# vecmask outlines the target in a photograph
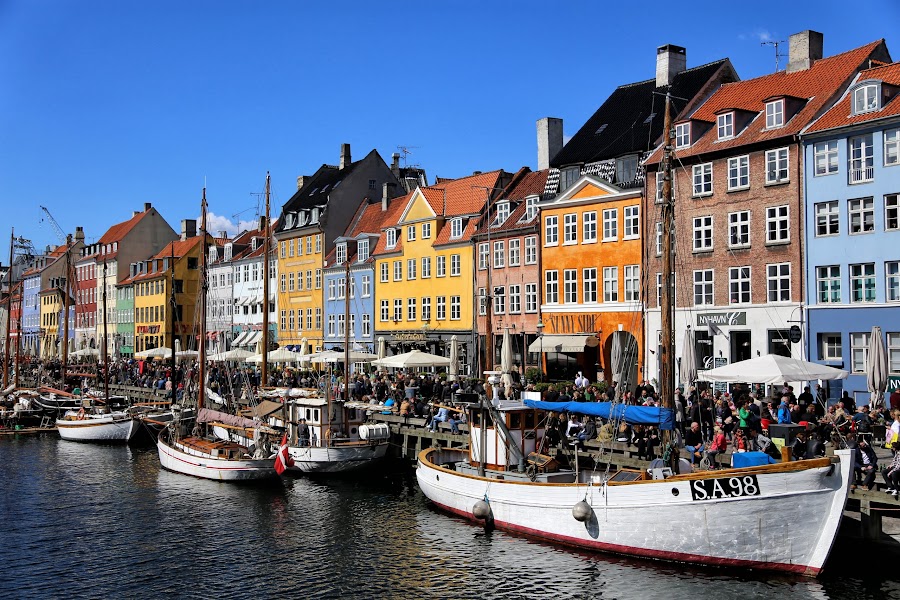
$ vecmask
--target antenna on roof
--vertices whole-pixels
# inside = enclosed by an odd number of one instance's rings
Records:
[[[780,62],[780,58],[786,57],[786,55],[782,53],[779,53],[779,47],[785,43],[785,40],[772,40],[761,42],[761,46],[769,45],[774,47],[775,53],[775,72],[779,72]]]
[[[412,154],[411,149],[417,149],[420,147],[399,145],[397,148],[400,152],[402,156],[403,164],[404,168],[408,167],[407,162],[407,156]]]

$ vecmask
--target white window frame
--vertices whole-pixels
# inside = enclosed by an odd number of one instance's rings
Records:
[[[371,276],[367,274],[363,274],[361,277],[361,297],[366,298],[371,296]]]
[[[438,255],[436,258],[436,277],[446,277],[446,256]]]
[[[713,191],[713,181],[712,162],[695,165],[692,167],[693,179],[693,197],[700,197],[712,195]]]
[[[369,239],[363,239],[358,241],[357,246],[357,262],[361,263],[366,261],[369,257]]]
[[[788,147],[765,151],[766,177],[766,185],[782,184],[790,181],[790,153]]]
[[[640,265],[625,265],[623,270],[624,280],[624,290],[625,294],[624,299],[625,302],[640,302]]]
[[[842,361],[842,334],[834,332],[821,333],[821,352],[822,360],[830,362]]]
[[[733,212],[728,214],[729,231],[728,232],[728,247],[734,249],[743,248],[747,248],[751,246],[750,233],[750,210]]]
[[[602,211],[603,242],[610,242],[618,240],[618,208],[609,208]]]
[[[766,103],[765,110],[766,129],[782,128],[785,123],[785,103],[783,98]]]
[[[417,303],[417,298],[413,297],[414,298],[407,298],[407,321],[414,321],[418,320]]]
[[[545,270],[545,293],[544,295],[546,304],[559,304],[559,274],[558,270]]]
[[[900,194],[895,193],[884,195],[884,227],[885,231],[893,231],[900,230]]]
[[[505,314],[505,309],[506,299],[504,286],[498,286],[494,288],[493,297],[493,314],[498,315]]]
[[[371,337],[371,316],[367,313],[363,313],[361,319],[361,337],[366,338]]]
[[[526,208],[523,221],[529,221],[533,219],[537,215],[539,211],[539,207],[537,205],[540,199],[538,196],[528,196],[525,201],[526,203]]]
[[[461,296],[450,296],[450,308],[451,312],[450,316],[450,320],[461,320]]]
[[[493,266],[495,269],[504,268],[505,266],[506,257],[505,242],[501,240],[493,241]]]
[[[791,241],[790,234],[790,209],[789,205],[774,206],[766,207],[766,245],[789,243]]]
[[[436,296],[436,320],[446,320],[446,296]]]
[[[874,197],[863,197],[848,200],[848,235],[863,235],[875,232],[875,220]],[[856,218],[856,230],[853,222]]]
[[[518,238],[509,239],[508,252],[508,263],[510,267],[516,266],[520,266],[521,256],[521,240]]]
[[[836,200],[814,203],[814,212],[815,226],[814,237],[825,237],[836,236],[840,234],[840,202]]]
[[[614,266],[607,267],[603,267],[603,302],[618,302],[618,267]]]
[[[850,369],[852,373],[865,373],[867,369],[869,340],[871,336],[871,332],[851,332],[850,335]]]
[[[508,314],[517,314],[521,313],[521,285],[516,284],[508,286],[509,307]]]
[[[386,230],[386,245],[387,249],[391,249],[397,246],[397,230],[394,228],[390,228]]]
[[[487,299],[486,288],[482,287],[478,289],[477,299],[478,303],[478,312],[479,316],[485,316],[487,313]]]
[[[623,210],[624,232],[623,240],[629,240],[638,239],[640,234],[640,205],[633,205],[631,206],[625,206]]]
[[[677,149],[690,147],[691,143],[691,122],[686,123],[680,123],[675,125],[675,148]]]
[[[417,276],[417,259],[413,258],[407,260],[407,281],[416,280]]]
[[[559,237],[558,219],[558,215],[546,215],[544,221],[544,246],[557,246]]]
[[[900,165],[900,128],[885,130],[883,133],[883,165],[886,167]]]
[[[450,277],[457,277],[461,275],[461,254],[452,254],[450,257]]]
[[[662,252],[662,238],[663,228],[661,222],[656,222],[655,235],[655,244],[656,256],[661,256]]]
[[[752,266],[741,266],[739,267],[729,267],[729,305],[735,305],[748,304],[752,302]]]
[[[816,267],[816,304],[840,304],[842,300],[842,294],[841,265],[824,265]]]
[[[877,280],[876,276],[875,263],[858,263],[849,265],[850,289],[850,304],[862,304],[875,302],[877,297]],[[870,296],[867,292],[871,292]]]
[[[583,304],[596,304],[598,301],[598,272],[596,267],[582,268],[582,284]]]
[[[745,190],[750,187],[749,170],[749,155],[728,158],[728,169],[727,190],[732,191]]]
[[[380,281],[383,283],[390,281],[390,267],[387,260],[380,263]]]
[[[490,247],[489,243],[485,242],[483,243],[479,243],[478,248],[478,270],[485,270],[488,268],[488,264],[490,251]]]
[[[394,298],[393,301],[393,322],[399,322],[403,320],[403,298]]]
[[[403,268],[401,260],[395,260],[393,263],[393,281],[403,281]]]
[[[858,86],[853,92],[853,114],[856,115],[878,110],[879,106],[878,91],[878,85],[874,83],[868,83]]]
[[[769,303],[791,302],[791,262],[784,263],[766,264],[767,288],[767,297]]]
[[[578,280],[577,269],[565,269],[563,272],[563,293],[563,304],[575,304],[578,302],[577,293]]]
[[[536,236],[529,236],[525,238],[525,265],[533,264],[537,264],[537,251],[538,241]]]
[[[422,321],[427,322],[431,321],[431,298],[427,296],[421,298],[421,317]]]
[[[828,140],[814,143],[814,176],[824,176],[836,174],[839,170],[839,152],[837,140]]]
[[[408,225],[407,228],[407,240],[405,241],[415,241],[416,239],[416,226],[414,225]]]
[[[336,264],[340,265],[346,262],[347,256],[347,244],[343,242],[336,245],[336,251],[336,257],[335,255]]]
[[[421,271],[420,275],[422,279],[431,278],[431,257],[422,257],[421,262]]]
[[[597,239],[597,211],[587,211],[582,214],[582,244],[596,243]]]
[[[577,227],[578,215],[575,213],[570,213],[568,214],[564,214],[563,241],[563,245],[570,245],[577,244],[578,240],[577,231]]]
[[[502,225],[509,217],[510,213],[510,205],[509,201],[497,202],[497,208],[496,219],[494,225],[498,227]]]
[[[734,112],[728,112],[723,114],[717,115],[717,140],[726,140],[734,137],[734,118],[735,116]]]
[[[431,223],[422,223],[421,228],[422,226],[422,236],[421,234],[422,239],[431,239],[431,232],[432,228]]]
[[[900,333],[896,332],[886,332],[887,343],[888,365],[888,372],[895,375],[900,374]]]
[[[693,252],[707,252],[712,251],[714,247],[713,240],[713,226],[714,220],[713,215],[702,215],[704,216],[694,217],[692,221],[693,225],[693,233],[692,237],[693,241]]]
[[[874,179],[874,142],[873,135],[870,133],[852,137],[848,141],[848,180],[849,184],[867,183]]]
[[[538,292],[536,283],[525,283],[525,313],[536,313],[538,309]]]
[[[456,239],[462,237],[463,233],[462,218],[457,217],[452,219],[450,223],[451,228],[450,239]]]
[[[885,302],[900,302],[900,261],[885,261]]]
[[[706,269],[702,270],[693,270],[694,290],[694,306],[710,306],[715,304],[714,295],[714,269]]]

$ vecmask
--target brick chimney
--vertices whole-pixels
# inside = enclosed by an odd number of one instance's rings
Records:
[[[152,204],[149,202],[145,202],[144,205],[144,212],[148,211],[152,208]]]
[[[79,226],[76,226],[75,230],[74,239],[76,243],[79,242],[84,242],[84,238],[85,238],[84,234],[83,227]]]
[[[657,48],[656,73],[656,86],[659,87],[671,85],[676,75],[680,73],[686,69],[686,48],[670,44],[668,44]]]
[[[558,118],[547,117],[537,120],[537,170],[549,169],[552,158],[560,151],[563,146],[563,120]]]
[[[181,241],[185,241],[190,238],[196,236],[196,225],[197,223],[195,219],[183,219],[181,222]]]
[[[297,177],[297,189],[299,190],[303,188],[310,176],[309,176],[302,175]]]
[[[394,152],[391,157],[392,159],[391,170],[395,177],[399,178],[400,169],[399,165],[400,153]]]
[[[789,37],[789,61],[786,70],[787,73],[806,70],[810,68],[815,61],[823,58],[823,34],[812,30],[807,30],[794,34]]]
[[[351,152],[349,143],[341,143],[340,159],[339,168],[342,170],[351,164]]]

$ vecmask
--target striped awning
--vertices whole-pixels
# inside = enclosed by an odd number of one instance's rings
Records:
[[[599,345],[599,340],[595,335],[581,334],[545,334],[532,342],[528,347],[528,351],[532,353],[577,353],[584,352],[586,347],[595,347]]]
[[[232,342],[232,347],[242,346],[246,344],[246,341],[245,341],[251,332],[247,331],[248,332],[241,332]]]

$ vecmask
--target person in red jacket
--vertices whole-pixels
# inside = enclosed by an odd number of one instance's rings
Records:
[[[716,457],[719,453],[723,453],[727,451],[727,441],[723,428],[717,425],[714,428],[713,438],[708,450],[710,469],[716,469],[717,467]]]

